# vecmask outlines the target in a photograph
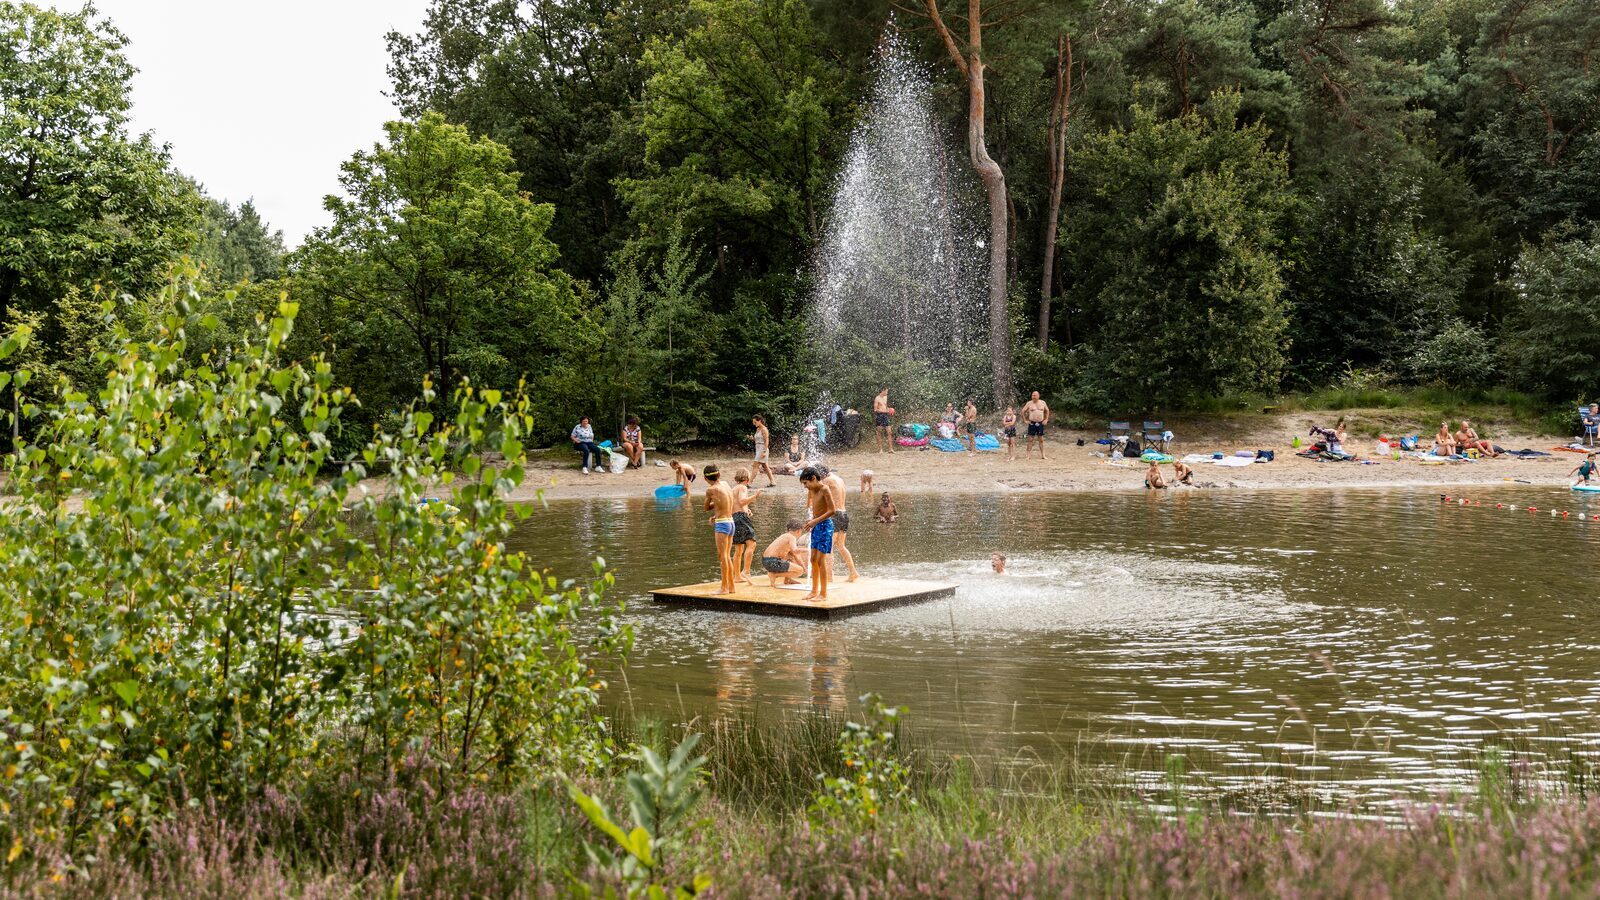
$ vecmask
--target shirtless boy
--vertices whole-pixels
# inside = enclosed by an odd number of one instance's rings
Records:
[[[1014,460],[1014,445],[1016,434],[1018,417],[1013,407],[1007,405],[1002,420],[1002,431],[1006,441],[1007,455],[1007,460]]]
[[[1025,458],[1030,457],[1033,444],[1037,441],[1041,460],[1045,460],[1044,434],[1051,415],[1048,405],[1041,399],[1038,391],[1033,391],[1029,402],[1022,407],[1021,415],[1027,426],[1027,441],[1025,445]]]
[[[674,473],[675,484],[682,487],[687,491],[689,487],[697,476],[692,467],[685,464],[674,458],[670,463],[670,467]]]
[[[964,408],[962,427],[962,440],[967,444],[969,453],[976,453],[975,440],[977,432],[977,421],[978,411],[972,397],[968,397]]]
[[[873,494],[875,474],[872,469],[863,469],[860,475],[860,493],[864,495],[868,495]]]
[[[1167,486],[1158,463],[1152,462],[1147,470],[1145,478],[1145,484],[1146,488],[1157,489],[1165,489]]]
[[[769,479],[769,487],[775,487],[774,474],[769,460],[770,433],[761,415],[754,415],[751,420],[755,430],[753,437],[754,448],[753,475],[759,475],[764,472]]]
[[[1188,465],[1181,461],[1174,461],[1173,465],[1174,475],[1174,480],[1176,484],[1192,485],[1193,471]]]
[[[890,454],[894,452],[894,442],[892,436],[892,421],[893,411],[889,404],[889,388],[884,388],[876,396],[873,403],[874,422],[877,438],[878,452],[883,452],[886,446]]]
[[[714,463],[703,468],[707,486],[707,492],[704,509],[712,513],[710,520],[713,530],[721,577],[720,589],[713,595],[728,595],[734,592],[735,584],[733,562],[731,557],[732,539],[735,529],[733,516],[734,508],[733,494],[726,484],[720,482],[720,471]]]
[[[734,557],[734,567],[737,579],[746,583],[752,583],[748,573],[755,554],[756,536],[749,510],[750,505],[761,495],[762,490],[750,491],[749,486],[752,476],[749,470],[741,468],[735,472],[733,494],[733,514],[734,531],[731,541]]]
[[[828,583],[832,570],[831,555],[833,544],[835,501],[816,468],[808,467],[800,473],[799,479],[808,492],[808,504],[813,516],[805,522],[805,527],[810,529],[811,545],[810,557],[812,576],[812,588],[805,600],[826,600]]]
[[[855,582],[859,576],[851,553],[847,547],[847,535],[850,524],[849,514],[846,507],[846,485],[842,477],[825,466],[818,466],[818,471],[834,502],[834,544],[846,563],[849,573],[848,582]]]
[[[897,510],[895,505],[892,501],[888,492],[884,492],[876,508],[876,518],[879,523],[889,524],[897,521]]]
[[[804,522],[792,520],[787,523],[786,531],[768,545],[762,554],[762,565],[768,575],[770,587],[777,587],[780,577],[784,584],[796,584],[805,571],[805,552],[799,541],[805,530]]]

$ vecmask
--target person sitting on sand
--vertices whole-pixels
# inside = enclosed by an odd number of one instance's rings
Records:
[[[668,465],[674,473],[674,483],[688,491],[690,486],[697,476],[693,468],[676,459],[672,459]]]
[[[876,518],[879,523],[887,524],[895,522],[898,516],[896,506],[892,501],[888,492],[883,492],[876,508]]]
[[[956,411],[952,402],[947,404],[946,408],[941,418],[941,422],[939,427],[940,437],[946,439],[955,438],[959,433],[961,415]]]
[[[1193,486],[1193,472],[1192,468],[1182,461],[1173,461],[1174,477],[1174,483]]]
[[[1007,558],[1005,554],[1000,552],[994,552],[991,557],[991,566],[996,575],[1006,575]]]
[[[1470,450],[1476,450],[1481,454],[1490,458],[1495,458],[1499,455],[1492,442],[1481,439],[1468,420],[1462,419],[1460,428],[1454,435],[1458,445],[1463,451]]]
[[[1570,471],[1568,477],[1577,475],[1578,479],[1573,486],[1588,485],[1591,478],[1597,471],[1596,453],[1589,453],[1584,461]]]
[[[1147,489],[1165,489],[1167,486],[1158,463],[1152,462],[1147,470],[1145,478],[1145,485]]]
[[[863,469],[860,474],[860,493],[869,496],[873,493],[875,475],[872,469]]]
[[[762,565],[769,576],[769,587],[777,587],[781,576],[783,584],[797,584],[805,572],[805,550],[801,545],[800,539],[805,529],[804,522],[791,520],[787,523],[786,531],[768,545],[762,554]]]
[[[715,545],[720,571],[720,588],[712,596],[730,595],[735,591],[735,580],[732,556],[732,540],[735,529],[733,493],[726,484],[720,482],[720,470],[714,463],[703,468],[707,484],[707,492],[704,509],[712,514],[709,520],[713,528]]]
[[[1442,421],[1439,430],[1436,435],[1433,451],[1433,455],[1448,457],[1455,456],[1458,451],[1458,445],[1448,426],[1448,421]]]

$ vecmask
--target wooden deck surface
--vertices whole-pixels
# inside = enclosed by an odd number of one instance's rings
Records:
[[[956,584],[864,577],[853,583],[841,580],[830,582],[826,603],[803,600],[809,589],[809,580],[799,585],[782,588],[770,588],[764,578],[756,578],[756,585],[738,584],[734,595],[712,596],[721,586],[715,582],[656,589],[651,592],[656,603],[721,610],[832,619],[925,600],[948,598],[955,594]]]

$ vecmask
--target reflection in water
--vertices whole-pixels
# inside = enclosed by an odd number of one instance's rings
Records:
[[[851,545],[866,574],[949,580],[961,586],[955,598],[828,623],[652,607],[647,588],[714,578],[710,531],[692,504],[660,508],[651,500],[554,503],[516,533],[540,566],[580,575],[593,555],[605,556],[630,602],[638,639],[627,673],[636,710],[672,717],[766,709],[843,711],[868,689],[909,707],[917,734],[949,752],[1009,755],[1028,750],[1048,760],[1084,750],[1157,781],[1165,753],[1183,752],[1193,770],[1221,786],[1245,788],[1267,776],[1286,777],[1332,796],[1379,801],[1398,793],[1435,790],[1467,783],[1487,742],[1557,764],[1600,758],[1600,636],[1594,568],[1600,525],[1440,504],[1437,493],[1418,491],[1293,491],[899,497],[901,522],[876,526],[858,497]],[[763,541],[801,507],[803,492],[788,484],[754,509]],[[1495,493],[1507,503],[1549,505],[1549,490],[1520,489]],[[995,576],[987,559],[995,549],[1008,553],[1010,575]]]

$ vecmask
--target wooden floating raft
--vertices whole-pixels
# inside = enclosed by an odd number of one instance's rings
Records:
[[[906,580],[862,578],[853,583],[837,580],[829,583],[827,602],[813,602],[802,599],[809,591],[809,582],[785,588],[773,588],[754,575],[756,585],[738,584],[733,595],[712,596],[721,586],[715,582],[656,589],[651,592],[654,602],[694,608],[826,619],[835,619],[917,602],[953,597],[956,587],[952,584]]]

